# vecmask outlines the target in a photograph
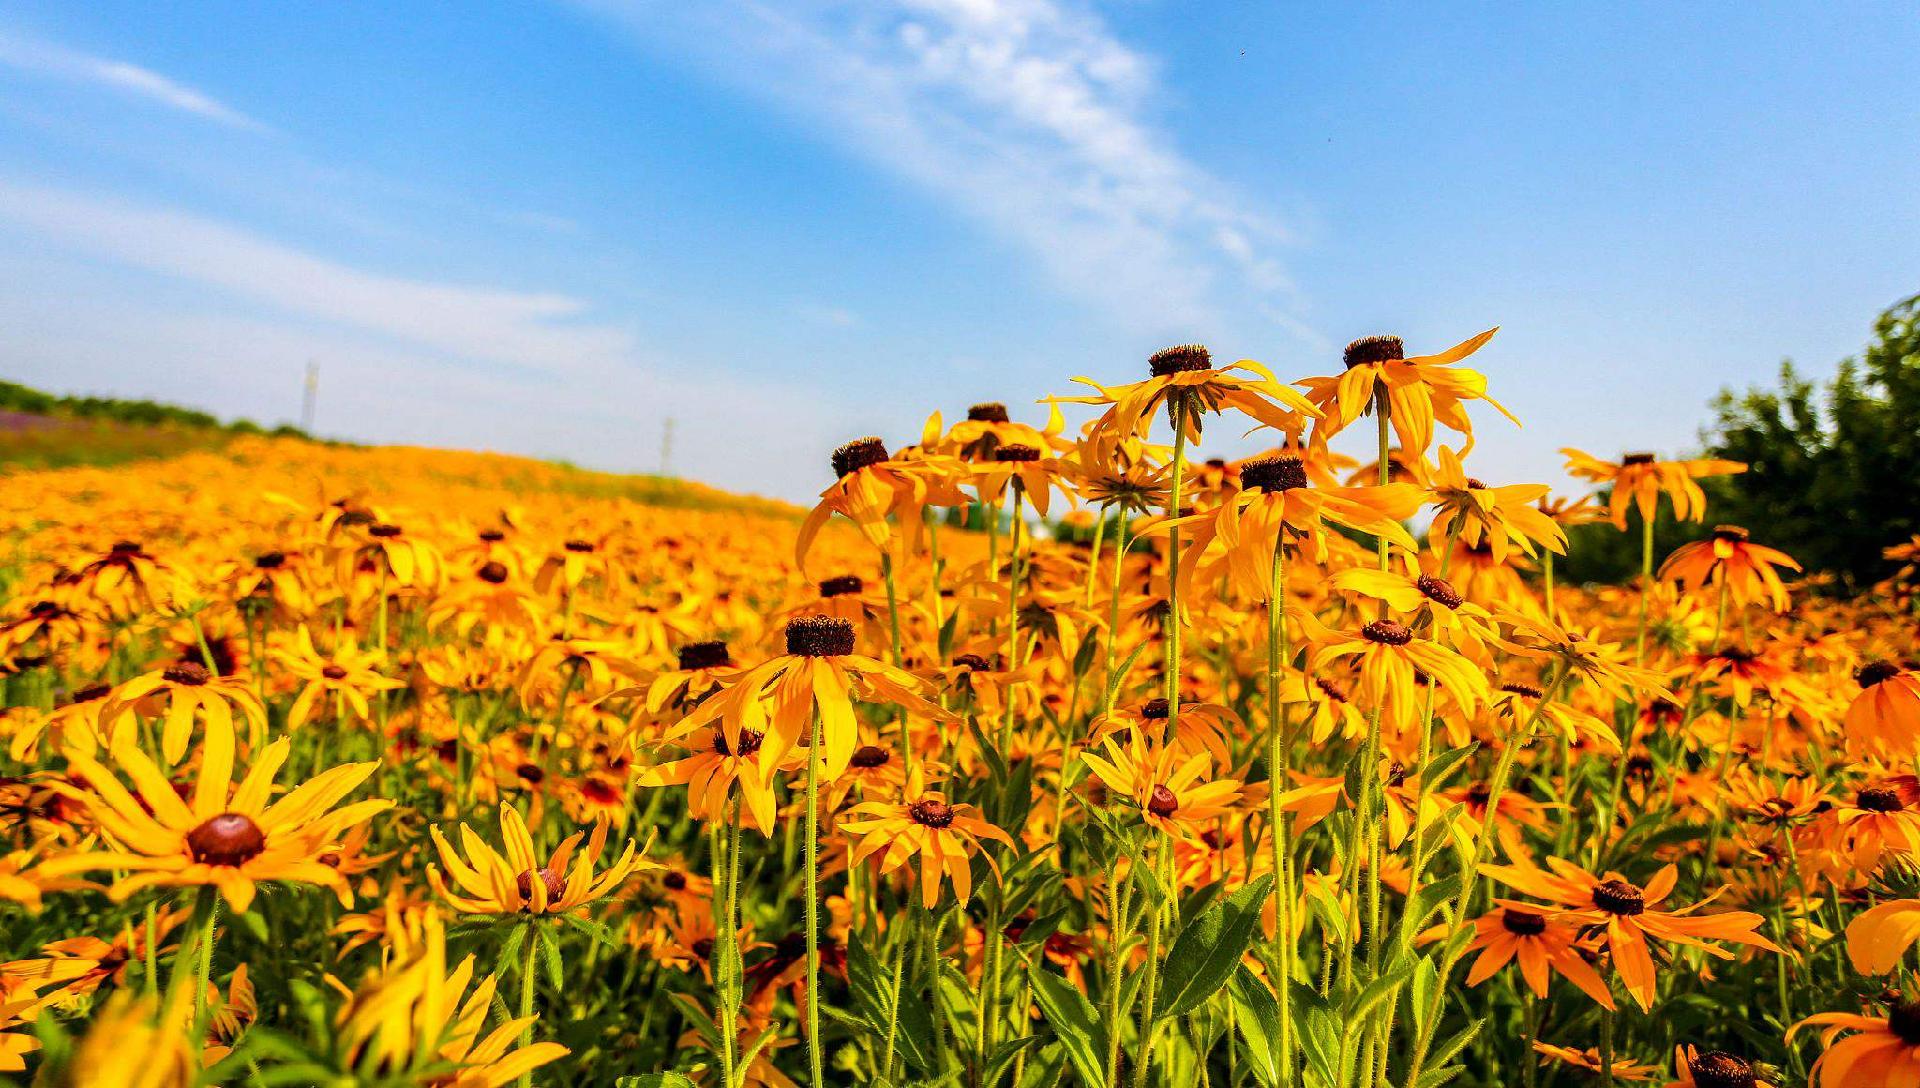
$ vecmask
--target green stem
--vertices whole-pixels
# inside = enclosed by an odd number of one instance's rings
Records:
[[[1138,1044],[1139,1052],[1134,1072],[1134,1088],[1146,1088],[1157,1030],[1155,1013],[1159,965],[1164,919],[1173,904],[1169,902],[1149,906],[1147,956],[1144,966],[1145,974],[1141,992],[1142,998]],[[1175,896],[1170,874],[1171,842],[1169,835],[1160,834],[1155,863],[1155,876],[1160,878],[1161,886],[1170,900]]]
[[[823,1083],[819,1022],[819,952],[818,791],[820,768],[820,733],[817,713],[810,724],[811,733],[807,752],[805,854],[807,891],[805,905],[806,949],[806,990],[807,1002],[806,1023],[808,1064],[811,1088],[822,1088]]]
[[[537,955],[539,936],[536,930],[537,922],[529,920],[523,941],[524,953],[521,969],[521,987],[519,997],[519,1017],[527,1021],[521,1029],[519,1044],[521,1050],[529,1047],[533,1041],[534,996]],[[530,1070],[521,1075],[518,1082],[520,1088],[532,1088],[532,1075]]]
[[[1279,697],[1281,672],[1291,655],[1284,618],[1287,585],[1284,520],[1275,547],[1271,568],[1268,603],[1268,647],[1266,685],[1268,724],[1269,825],[1275,885],[1276,953],[1281,969],[1276,988],[1279,1009],[1280,1049],[1279,1084],[1284,1088],[1293,1084],[1291,996],[1296,950],[1292,926],[1292,884],[1290,866],[1290,834],[1281,800],[1289,780],[1290,754],[1283,709]]]

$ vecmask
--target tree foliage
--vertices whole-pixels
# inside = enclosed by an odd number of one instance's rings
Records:
[[[1772,545],[1783,548],[1812,570],[1828,570],[1857,584],[1885,575],[1888,566],[1881,550],[1920,531],[1920,294],[1885,310],[1875,323],[1875,338],[1862,356],[1841,361],[1834,378],[1822,383],[1801,375],[1789,361],[1782,365],[1777,389],[1724,390],[1713,404],[1717,418],[1703,435],[1709,455],[1749,463],[1748,472],[1731,480],[1714,511],[1715,520],[1746,525]]]

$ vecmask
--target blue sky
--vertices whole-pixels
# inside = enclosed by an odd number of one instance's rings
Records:
[[[1346,339],[1389,330],[1428,350],[1501,324],[1479,363],[1524,430],[1485,413],[1475,472],[1491,482],[1562,481],[1556,448],[1685,450],[1719,387],[1769,381],[1783,356],[1820,369],[1859,347],[1877,310],[1920,287],[1920,169],[1910,68],[1920,29],[1908,5],[1278,5],[999,0],[401,5],[25,3],[0,8],[0,375],[55,389],[159,397],[274,422],[296,416],[306,361],[322,365],[319,430],[354,439],[492,448],[643,471],[659,466],[662,420],[675,418],[674,470],[732,488],[802,499],[828,482],[827,450],[863,432],[910,440],[928,411],[1063,392],[1073,374],[1130,381],[1153,349],[1187,339],[1270,364],[1283,378],[1333,372]],[[1203,452],[1240,453],[1239,427],[1219,426]]]

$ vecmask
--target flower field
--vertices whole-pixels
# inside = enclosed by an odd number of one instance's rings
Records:
[[[1430,355],[1372,336],[1297,382],[1181,345],[1028,408],[981,403],[905,442],[860,438],[821,458],[822,494],[812,511],[492,455],[237,437],[217,449],[103,468],[16,472],[1,487],[0,1081],[50,1085],[607,1086],[1052,1088],[1650,1084],[1696,1088],[1920,1086],[1920,541],[1886,540],[1889,577],[1846,596],[1768,543],[1766,526],[1717,526],[1699,479],[1743,472],[1738,462],[1564,451],[1592,495],[1473,477],[1473,427],[1511,426],[1474,359],[1492,331]],[[1641,577],[1618,587],[1556,582],[1570,527],[1601,522],[1641,543]],[[1208,461],[1207,442],[1256,428],[1268,453]],[[1694,539],[1655,555],[1652,524],[1663,509]]]

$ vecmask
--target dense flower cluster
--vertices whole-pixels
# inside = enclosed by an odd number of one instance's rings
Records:
[[[1739,464],[1569,453],[1571,472],[1606,486],[1598,501],[1472,477],[1466,463],[1488,379],[1465,365],[1492,332],[1425,356],[1386,336],[1355,341],[1335,374],[1283,384],[1265,367],[1185,344],[1153,355],[1141,380],[1050,399],[1041,425],[987,403],[899,448],[863,437],[822,458],[833,479],[810,514],[689,489],[635,494],[622,479],[486,455],[256,441],[146,465],[14,475],[0,496],[5,769],[0,770],[0,1070],[60,1084],[614,1085],[961,1084],[975,1086],[1536,1084],[1559,1074],[1692,1086],[1920,1087],[1920,687],[1912,565],[1848,599],[1798,582],[1795,561],[1739,526],[1713,526],[1656,565],[1650,525],[1661,504],[1704,526],[1703,476],[1740,472]],[[1556,586],[1567,526],[1606,519],[1643,536],[1643,575],[1628,587]],[[1275,447],[1234,464],[1195,451],[1218,414],[1271,433]],[[1092,416],[1071,434],[1062,405]]]

